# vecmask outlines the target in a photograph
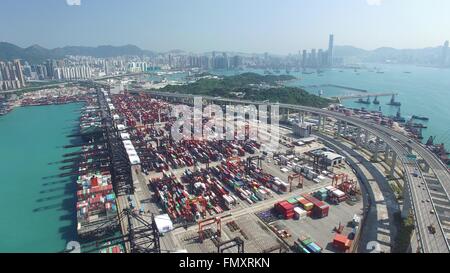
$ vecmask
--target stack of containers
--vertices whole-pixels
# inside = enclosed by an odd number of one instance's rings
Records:
[[[294,215],[294,206],[288,202],[287,201],[283,201],[275,204],[275,209],[278,213],[282,214],[285,219],[292,219]]]
[[[301,235],[298,241],[301,245],[300,250],[304,250],[302,251],[305,253],[320,253],[322,250],[323,249],[308,236]],[[307,250],[307,251],[303,251],[305,250]]]
[[[336,188],[332,186],[328,186],[324,188],[326,189],[328,194],[330,195],[332,192],[336,190]]]
[[[280,192],[281,185],[281,181],[278,179],[274,179],[272,185],[271,183],[272,189],[276,192]]]
[[[330,207],[323,202],[315,198],[310,195],[306,194],[303,194],[305,195],[301,195],[307,200],[314,204],[313,211],[313,215],[318,218],[322,218],[328,216],[329,208]]]
[[[297,206],[299,202],[298,201],[296,198],[291,198],[286,201],[288,202],[294,206]]]
[[[322,249],[321,247],[314,242],[309,243],[311,244],[306,245],[306,247],[310,252],[315,253],[321,253]]]
[[[342,191],[337,189],[332,192],[332,196],[339,202],[342,202],[346,200],[347,199],[347,195]]]
[[[314,206],[313,203],[312,203],[306,199],[302,197],[298,197],[300,198],[297,198],[298,202],[303,209],[307,212],[307,216],[311,216],[312,215],[312,211]]]
[[[333,245],[338,249],[345,252],[346,251],[350,248],[351,244],[351,240],[348,239],[347,236],[340,234],[336,234],[333,241]]]
[[[302,220],[306,219],[307,215],[307,212],[299,207],[295,207],[294,210],[295,216],[294,214],[294,219],[298,220]]]
[[[326,200],[328,195],[328,191],[324,188],[323,188],[319,190],[314,194],[315,197],[321,201],[325,201]]]

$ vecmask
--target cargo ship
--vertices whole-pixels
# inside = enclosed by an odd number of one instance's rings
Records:
[[[427,117],[414,115],[413,114],[412,119],[413,119],[425,121],[429,121],[429,118]]]

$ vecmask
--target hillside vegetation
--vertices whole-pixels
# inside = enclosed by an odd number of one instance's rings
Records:
[[[262,75],[254,73],[246,73],[238,75],[226,77],[222,79],[201,79],[196,82],[185,85],[169,85],[159,90],[165,92],[210,96],[219,96],[225,98],[234,98],[247,100],[262,101],[268,100],[273,103],[277,102],[307,106],[318,107],[322,108],[328,106],[332,101],[328,99],[319,97],[315,95],[311,94],[300,88],[294,87],[286,87],[281,83],[296,78],[289,75]]]

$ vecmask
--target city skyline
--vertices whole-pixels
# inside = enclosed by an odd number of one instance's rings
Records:
[[[70,6],[66,0],[32,1],[22,0],[16,1],[6,0],[1,3],[2,9],[7,11],[0,19],[0,24],[7,25],[12,19],[16,21],[14,29],[2,28],[0,32],[3,41],[13,43],[23,47],[38,44],[46,48],[54,48],[68,46],[86,46],[134,44],[141,48],[161,52],[177,49],[195,53],[214,51],[230,51],[248,53],[262,53],[267,52],[284,55],[297,52],[303,49],[326,48],[328,34],[333,33],[337,38],[334,45],[348,45],[369,50],[381,47],[406,48],[422,48],[439,46],[450,37],[446,35],[446,30],[450,28],[450,21],[445,15],[446,7],[450,8],[448,1],[436,0],[429,1],[409,0],[383,1],[349,0],[344,4],[327,0],[313,1],[283,1],[283,5],[278,5],[273,1],[255,1],[251,0],[237,3],[233,1],[164,1],[132,1],[125,6],[118,1],[93,0],[89,1],[72,1]],[[107,4],[108,13],[101,12]]]

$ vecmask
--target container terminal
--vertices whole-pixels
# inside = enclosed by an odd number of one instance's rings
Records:
[[[79,130],[70,134],[74,141],[64,148],[78,148],[76,152],[67,153],[61,163],[66,164],[59,169],[66,171],[59,176],[72,176],[77,186],[75,209],[76,213],[78,238],[85,252],[115,253],[132,252],[235,252],[235,246],[238,252],[346,252],[354,251],[359,232],[357,223],[363,218],[361,195],[356,176],[341,156],[332,152],[315,137],[305,138],[303,142],[286,137],[282,142],[282,148],[275,153],[262,152],[261,144],[256,141],[237,140],[229,141],[217,140],[205,141],[189,140],[175,143],[170,136],[170,129],[175,120],[171,115],[173,103],[144,94],[125,93],[113,94],[102,88],[79,88],[78,92],[74,89],[48,90],[22,96],[16,101],[15,106],[31,106],[83,102],[79,122]],[[318,162],[325,154],[340,159],[334,166]],[[257,125],[244,121],[241,129],[248,135],[249,127]],[[336,227],[337,235],[320,236],[329,232],[330,227]],[[353,221],[354,225],[350,229],[346,223]],[[285,130],[287,136],[291,130]]]
[[[383,142],[369,135],[363,136],[357,127],[347,126],[342,130],[340,122],[329,118],[322,120],[314,115],[288,113],[282,117],[280,149],[267,153],[261,142],[235,139],[231,141],[215,140],[189,140],[178,142],[172,141],[170,129],[176,119],[171,116],[172,107],[183,103],[146,92],[123,92],[112,94],[107,86],[91,88],[77,87],[78,91],[65,89],[44,91],[37,94],[21,96],[14,105],[39,105],[84,102],[79,123],[79,131],[69,135],[81,141],[68,147],[80,147],[79,151],[66,154],[62,162],[72,164],[61,168],[70,171],[61,176],[76,176],[77,192],[77,232],[85,252],[117,253],[130,252],[300,252],[306,253],[329,252],[366,252],[365,243],[376,240],[379,252],[391,252],[395,249],[400,228],[394,221],[402,206],[403,172],[398,168],[389,166],[386,161],[374,164],[374,168],[368,167],[366,163],[373,163],[373,150],[384,151]],[[333,111],[372,121],[378,124],[397,128],[414,138],[414,132],[377,112],[333,106]],[[250,120],[242,120],[240,130],[247,138],[251,127],[260,125]],[[387,183],[387,188],[370,182],[379,180],[380,174]],[[381,222],[389,222],[388,227],[381,228]],[[201,119],[203,124],[209,121],[210,117]],[[357,156],[353,150],[363,149]]]
[[[344,158],[325,145],[315,137],[294,137],[291,130],[285,129],[281,149],[275,153],[264,153],[259,142],[242,140],[226,141],[204,141],[190,140],[177,143],[170,138],[170,129],[174,121],[170,114],[173,103],[154,98],[150,95],[129,93],[111,94],[107,91],[98,89],[92,103],[84,107],[80,123],[80,134],[86,143],[81,146],[77,183],[79,187],[77,209],[79,237],[87,240],[86,248],[102,252],[164,252],[233,252],[237,251],[254,252],[350,252],[356,250],[359,236],[359,225],[364,217],[362,197],[357,177]],[[248,132],[252,122],[245,122],[241,130]],[[329,234],[329,229],[336,229],[335,233]],[[137,237],[135,230],[143,235]]]

